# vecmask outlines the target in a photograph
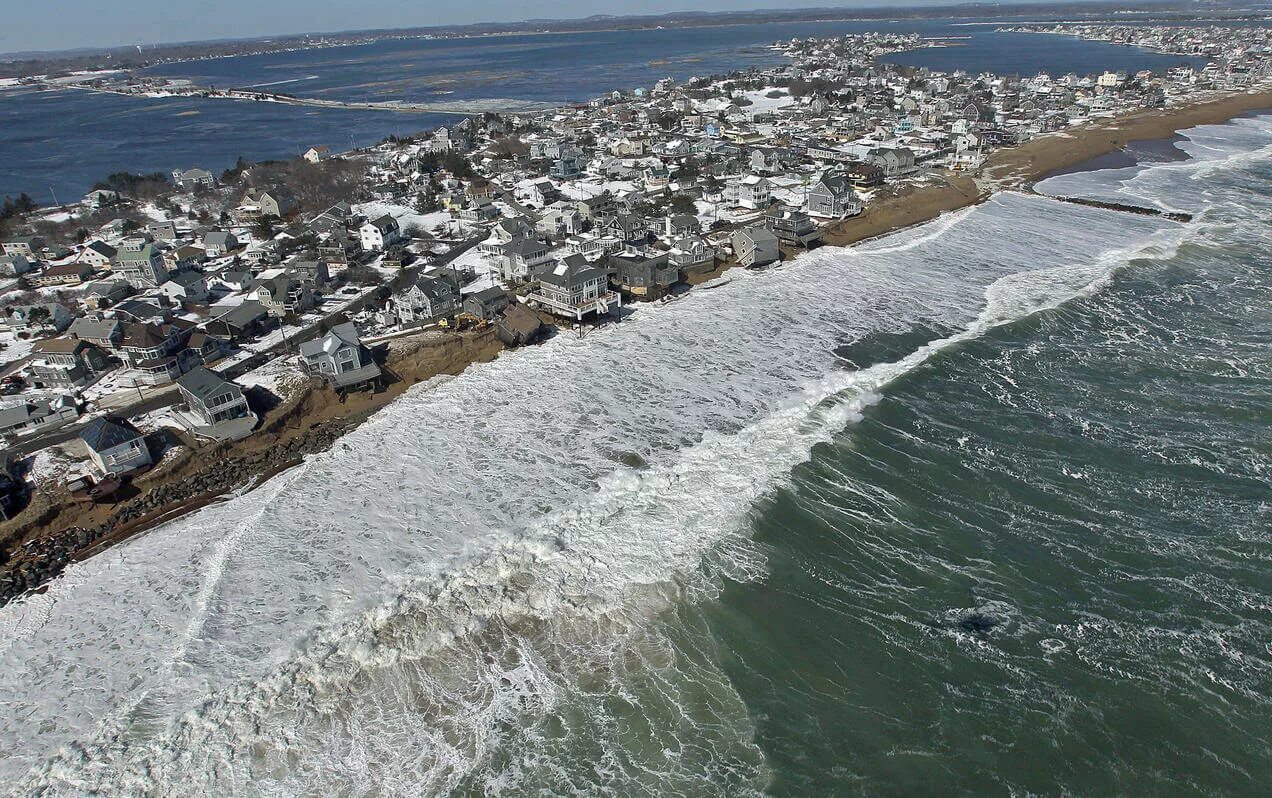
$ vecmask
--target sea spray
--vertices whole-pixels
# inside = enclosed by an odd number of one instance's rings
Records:
[[[560,752],[599,749],[611,787],[638,784],[652,790],[759,789],[767,780],[746,712],[705,645],[665,625],[686,597],[707,598],[700,566],[705,556],[737,577],[762,571],[742,532],[750,507],[819,443],[856,418],[891,381],[987,327],[1062,301],[1113,267],[1099,258],[1129,237],[1147,242],[1162,225],[1009,194],[965,214],[919,246],[882,254],[823,250],[769,275],[741,275],[730,284],[662,307],[641,308],[639,317],[580,341],[566,337],[409,395],[346,438],[349,446],[309,459],[303,476],[274,495],[262,490],[193,516],[83,565],[66,584],[53,585],[51,618],[6,654],[5,691],[34,683],[32,650],[57,645],[65,663],[90,656],[95,639],[118,639],[127,627],[133,647],[113,664],[61,677],[79,712],[23,691],[15,707],[61,719],[59,734],[30,738],[31,723],[5,728],[17,742],[4,769],[26,762],[31,787],[128,792],[257,783],[287,792],[310,786],[446,789],[483,782],[572,784],[586,758],[539,760],[532,775],[518,776],[510,761],[537,746]],[[966,334],[861,372],[845,371],[832,350],[873,330],[969,326]],[[206,608],[196,641],[178,644],[214,544],[240,525],[244,529]],[[120,713],[140,692],[172,725],[136,729]],[[671,750],[622,748],[652,733],[651,739],[685,739]],[[605,453],[635,451],[649,467],[627,470]],[[99,629],[74,621],[88,604],[111,621]],[[57,738],[85,743],[47,762]],[[1056,267],[1038,270],[1039,251],[1055,253]],[[931,233],[920,227],[896,243]]]

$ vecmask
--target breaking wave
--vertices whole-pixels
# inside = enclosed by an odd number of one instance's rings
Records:
[[[0,773],[22,792],[141,794],[199,790],[252,794],[483,791],[738,794],[762,791],[769,778],[749,715],[689,608],[731,581],[762,577],[765,563],[746,535],[751,508],[824,442],[858,418],[888,386],[954,346],[1098,288],[1131,260],[1167,256],[1191,228],[1017,195],[1006,196],[861,251],[824,249],[764,275],[748,274],[580,339],[563,336],[539,348],[501,357],[444,383],[418,387],[335,446],[252,493],[208,509],[71,569],[50,591],[0,613],[13,645],[0,657],[0,687],[11,711],[1,723]],[[834,347],[884,329],[902,333],[918,326],[952,331],[897,360],[846,370]]]

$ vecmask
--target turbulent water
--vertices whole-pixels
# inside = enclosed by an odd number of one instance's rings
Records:
[[[1128,198],[1196,212],[1188,225],[1013,194],[854,250],[824,249],[763,274],[746,273],[580,338],[568,335],[412,391],[338,444],[252,493],[204,510],[73,568],[46,593],[0,611],[0,780],[13,794],[537,794],[690,795],[1255,793],[1271,774],[1272,477],[1272,276],[1268,264],[1272,121],[1253,119],[1188,132],[1190,160],[1054,178],[1043,191]]]

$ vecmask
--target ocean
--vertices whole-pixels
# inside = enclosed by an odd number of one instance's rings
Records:
[[[1152,147],[1136,166],[1060,175],[1038,185],[1043,193],[1108,197],[1195,213],[1187,224],[1012,193],[853,249],[824,248],[762,273],[733,271],[717,285],[579,337],[569,334],[413,389],[333,447],[252,491],[164,526],[70,569],[46,592],[0,610],[0,781],[11,794],[888,795],[1057,795],[1260,794],[1272,772],[1272,524],[1272,317],[1267,250],[1272,236],[1272,116],[1185,131],[1174,158]]]
[[[915,32],[928,37],[959,37],[957,46],[895,55],[898,62],[941,69],[998,70],[1004,73],[1087,72],[1095,68],[1160,70],[1190,59],[1064,36],[1002,33],[958,20],[910,20],[893,22],[788,23],[559,34],[535,34],[439,40],[385,40],[371,44],[189,62],[153,67],[147,73],[223,88],[253,87],[300,96],[349,101],[440,101],[510,99],[564,103],[583,102],[613,90],[649,87],[662,77],[686,78],[782,63],[783,55],[768,48],[775,41],[873,31]],[[0,90],[0,198],[26,192],[43,204],[77,201],[99,180],[116,171],[149,172],[200,167],[220,172],[241,157],[251,160],[294,157],[314,145],[325,144],[337,151],[371,145],[390,135],[410,135],[461,119],[455,115],[335,109],[218,100],[162,99],[18,88]]]

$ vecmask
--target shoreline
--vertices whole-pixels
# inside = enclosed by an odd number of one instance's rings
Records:
[[[396,380],[376,394],[355,394],[342,401],[324,386],[307,385],[267,413],[256,433],[242,441],[185,448],[171,462],[164,460],[133,483],[138,493],[113,505],[76,504],[62,491],[37,491],[28,505],[2,534],[10,558],[0,566],[0,605],[46,587],[71,562],[81,561],[225,497],[237,490],[254,490],[268,479],[303,462],[305,456],[330,449],[344,435],[393,402],[414,385],[444,375],[458,375],[473,364],[492,361],[504,348],[489,328],[480,332],[429,334],[393,342],[386,364]],[[1272,89],[1210,98],[1172,108],[1143,111],[1086,124],[992,153],[978,172],[934,172],[925,184],[884,188],[860,215],[823,227],[826,245],[848,247],[937,219],[944,214],[980,204],[1001,191],[1031,191],[1034,184],[1051,175],[1123,149],[1130,142],[1168,139],[1191,127],[1227,122],[1256,111],[1272,110]],[[727,261],[709,275],[690,281],[694,286],[740,266]]]

